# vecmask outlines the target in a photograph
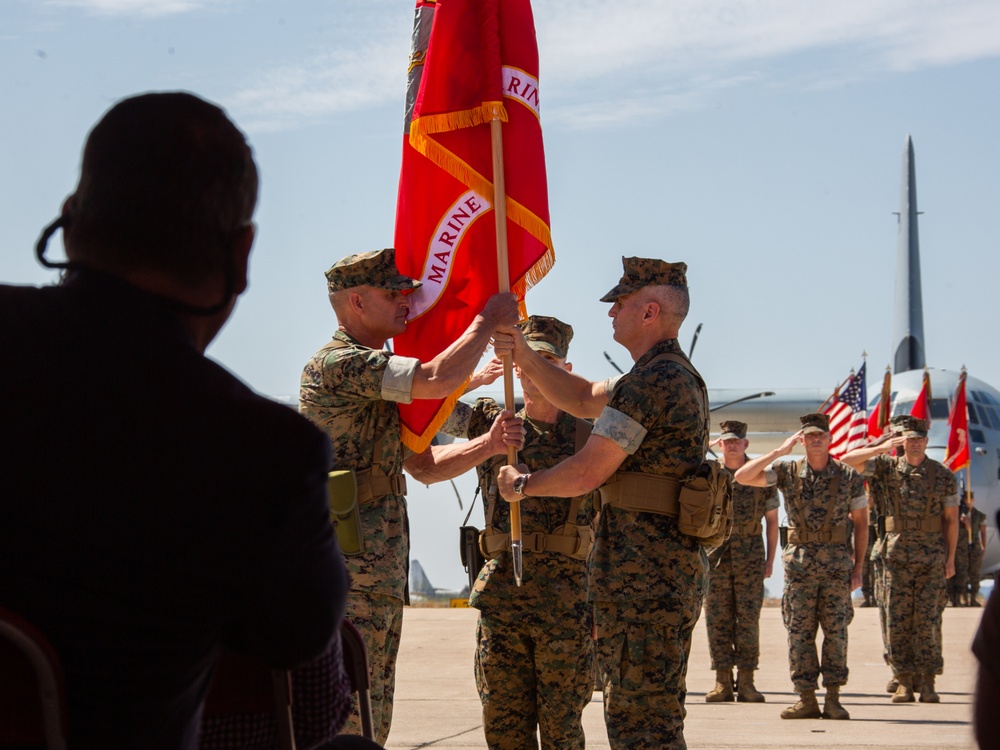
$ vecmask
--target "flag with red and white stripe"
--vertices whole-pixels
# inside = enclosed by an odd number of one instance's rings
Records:
[[[857,374],[852,373],[842,388],[837,390],[828,404],[821,411],[829,416],[831,437],[830,454],[833,458],[838,459],[851,450],[867,445],[868,424],[867,419],[866,363],[863,363]]]

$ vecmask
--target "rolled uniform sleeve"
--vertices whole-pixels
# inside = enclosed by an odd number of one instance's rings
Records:
[[[383,375],[381,387],[381,395],[384,400],[400,403],[407,404],[412,403],[412,387],[416,369],[420,363],[419,359],[395,355],[389,358]]]
[[[611,407],[605,407],[594,425],[592,433],[610,439],[630,455],[634,454],[642,443],[647,433],[647,429],[627,415]]]

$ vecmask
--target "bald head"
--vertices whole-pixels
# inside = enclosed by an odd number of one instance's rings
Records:
[[[110,109],[89,134],[84,150],[79,184],[63,208],[67,254],[72,261],[118,273],[134,270],[154,270],[195,283],[218,271],[226,261],[222,248],[250,223],[256,203],[258,183],[257,170],[247,140],[220,108],[186,92],[144,94],[123,100]]]

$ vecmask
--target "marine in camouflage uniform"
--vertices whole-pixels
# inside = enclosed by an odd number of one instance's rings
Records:
[[[515,584],[510,551],[510,509],[497,495],[496,475],[507,458],[499,455],[477,467],[487,523],[480,540],[487,560],[471,593],[470,605],[479,610],[475,667],[476,683],[483,706],[483,727],[490,750],[520,750],[539,747],[536,732],[543,749],[580,750],[586,746],[581,716],[593,693],[593,660],[592,613],[586,597],[586,560],[593,543],[593,492],[573,497],[528,497],[520,503],[524,560],[521,587]],[[590,425],[550,405],[526,377],[521,377],[526,407],[516,414],[523,419],[526,437],[518,458],[533,471],[546,469],[573,455],[590,434]],[[521,326],[529,346],[563,367],[573,331],[570,326],[552,317],[532,316]],[[473,408],[459,402],[444,430],[459,437],[474,437],[487,431],[501,409],[493,399],[479,399]]]
[[[419,360],[394,355],[383,347],[388,336],[400,333],[409,307],[401,293],[419,287],[421,283],[399,273],[392,249],[349,255],[326,271],[328,291],[340,324],[331,341],[316,353],[302,372],[299,411],[327,433],[333,443],[334,470],[353,469],[358,481],[360,554],[344,556],[351,583],[346,615],[365,637],[371,675],[371,701],[376,740],[384,745],[391,725],[396,656],[401,635],[402,609],[406,595],[409,547],[404,467],[424,482],[449,478],[443,475],[423,476],[424,460],[433,463],[431,453],[414,455],[402,445],[397,405],[429,393]],[[514,324],[517,314],[512,295],[496,295],[469,329],[477,333],[467,341],[468,348],[437,373],[443,396],[462,385],[483,352],[493,328]],[[355,709],[344,732],[361,733],[355,698]],[[457,467],[452,476],[474,466],[478,460]],[[479,460],[491,455],[484,439]],[[342,549],[352,548],[341,540]]]
[[[785,582],[782,600],[782,615],[788,634],[790,672],[795,691],[801,696],[798,702],[780,715],[786,719],[824,718],[850,719],[848,712],[839,704],[839,691],[848,679],[847,653],[849,624],[853,618],[851,590],[860,586],[868,526],[868,501],[860,474],[829,456],[829,417],[823,413],[802,416],[803,429],[772,452],[748,462],[736,474],[737,481],[757,486],[776,485],[785,499],[785,509],[790,522],[788,541],[783,551]],[[788,454],[799,440],[806,448],[806,460],[776,462],[771,469],[764,468],[777,458]],[[815,693],[821,673],[826,691],[823,711],[819,709]],[[854,523],[854,563],[846,532],[849,517]],[[816,639],[817,627],[823,630],[822,661],[817,656]]]
[[[712,668],[716,673],[716,686],[706,694],[706,702],[731,701],[738,697],[741,702],[764,702],[765,698],[753,685],[753,672],[757,669],[759,656],[759,618],[764,596],[764,578],[770,577],[778,540],[777,518],[779,505],[777,493],[773,487],[758,488],[735,484],[733,488],[733,528],[731,537],[709,553],[710,579],[704,607]],[[718,445],[722,450],[726,471],[731,474],[748,460],[745,452],[748,445],[746,423],[733,420],[722,422]],[[767,521],[767,551],[764,545],[762,521]],[[732,670],[735,665],[738,669],[735,695]]]
[[[674,488],[701,467],[708,445],[707,399],[700,376],[694,372],[675,339],[689,306],[684,264],[644,258],[623,258],[624,276],[601,301],[613,302],[614,338],[628,349],[636,365],[618,380],[594,383],[558,370],[514,338],[515,360],[551,402],[583,418],[598,417],[584,450],[549,470],[521,474],[513,467],[503,467],[499,479],[501,495],[509,501],[525,496],[570,496],[602,486],[603,502],[614,499],[612,492],[624,482],[621,472],[640,472],[651,479],[650,484]],[[598,636],[597,659],[603,682],[605,718],[611,748],[638,750],[686,747],[683,730],[686,673],[693,629],[699,615],[707,581],[707,557],[698,539],[679,532],[676,517],[655,512],[626,510],[616,501],[601,511],[588,571],[589,600],[593,603]]]
[[[977,598],[980,582],[982,557],[985,546],[985,527],[986,515],[973,506],[962,503],[959,507],[960,511],[958,537],[955,559],[955,576],[948,580],[948,596],[953,606],[980,606]]]
[[[886,640],[889,662],[898,685],[892,702],[913,702],[916,689],[922,702],[940,702],[934,687],[934,677],[943,671],[942,642],[942,615],[946,594],[945,580],[954,574],[954,559],[957,534],[957,482],[954,474],[938,462],[926,457],[928,421],[907,415],[898,415],[891,422],[897,433],[892,439],[850,452],[844,458],[846,463],[863,470],[871,493],[885,513],[884,525],[882,598],[886,616]],[[900,446],[905,455],[895,457],[884,454]]]

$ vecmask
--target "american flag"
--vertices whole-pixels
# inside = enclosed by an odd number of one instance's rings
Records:
[[[867,420],[866,363],[863,363],[857,374],[852,373],[841,390],[835,392],[830,403],[821,410],[830,417],[831,444],[829,452],[833,458],[838,459],[851,450],[867,445]]]

